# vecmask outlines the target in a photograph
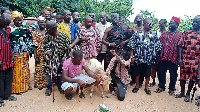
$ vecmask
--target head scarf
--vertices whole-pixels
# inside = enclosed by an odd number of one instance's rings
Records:
[[[175,18],[174,16],[170,19],[173,20],[179,23],[180,25],[180,18],[176,17]]]
[[[12,11],[11,18],[13,21],[15,18],[22,17],[23,17],[23,14],[17,11]]]

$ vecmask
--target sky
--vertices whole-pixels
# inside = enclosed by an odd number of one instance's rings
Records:
[[[148,9],[148,11],[153,12],[155,11],[155,17],[159,19],[167,19],[169,21],[173,15],[174,16],[179,17],[184,19],[184,15],[187,15],[192,17],[192,18],[196,15],[200,15],[200,0],[133,0],[133,6],[131,6],[135,9],[133,10],[134,14],[130,16],[129,20],[132,22],[133,22],[136,15],[136,14],[140,13],[140,10],[143,10]]]

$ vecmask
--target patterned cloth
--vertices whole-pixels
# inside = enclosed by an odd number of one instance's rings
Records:
[[[11,89],[11,93],[20,93],[27,92],[29,87],[30,80],[30,76],[29,63],[28,64],[29,58],[29,52],[26,52],[22,53],[13,53],[14,59],[15,59],[14,63],[13,74],[13,80]]]
[[[97,23],[98,22],[94,22],[90,25],[95,28]],[[85,22],[83,22],[82,25],[82,27],[85,26]]]
[[[166,31],[162,33],[159,39],[160,39],[161,44],[162,42],[163,47],[160,54],[159,61],[164,60],[171,61],[176,64],[177,64],[178,54],[177,56],[178,50],[178,43],[180,40],[182,36],[182,32],[178,31],[173,32],[167,31]]]
[[[15,53],[23,53],[29,51],[30,55],[31,54],[33,53],[32,40],[32,35],[29,29],[26,28],[26,26],[22,26],[24,27],[17,28],[12,32],[11,33],[11,44],[12,52]]]
[[[133,25],[132,28],[134,32],[138,31],[138,30],[142,30],[143,29],[143,25],[142,24],[141,29],[138,29],[137,26],[138,25]]]
[[[133,31],[130,27],[125,24],[122,23],[119,27],[119,25],[113,26],[113,27],[108,33],[106,40],[107,42],[112,43],[114,42],[116,45],[120,45],[122,41],[127,41],[125,40],[130,39],[133,33]],[[112,46],[107,47],[106,56],[106,62],[109,63],[112,58],[113,57],[114,57],[110,52],[110,50],[115,50],[115,52],[119,55],[122,49],[124,50],[128,50],[129,48],[127,46],[127,42],[122,48],[120,47],[114,47],[116,48],[110,47]]]
[[[198,67],[200,55],[200,34],[199,34],[195,32],[191,29],[190,30],[186,30],[183,34],[183,37],[180,39],[179,44],[183,49],[182,50],[182,57],[183,65],[182,63],[181,68],[180,70],[181,74],[180,78],[183,80],[186,80],[190,78],[191,80],[195,81],[198,73]]]
[[[7,29],[3,31],[0,32],[0,61],[2,61],[3,65],[3,67],[0,67],[0,70],[3,70],[13,67],[12,56],[12,54],[10,42],[10,29],[11,31],[10,27],[7,27]],[[4,32],[5,34],[2,33]]]
[[[28,91],[30,80],[30,76],[29,63],[29,56],[33,53],[32,40],[32,35],[29,29],[27,29],[24,25],[23,27],[17,28],[12,32],[11,33],[11,46],[13,54],[15,61],[14,60],[13,77],[13,81],[11,91],[13,93],[19,93]]]
[[[73,22],[70,23],[70,28],[71,38],[70,42],[73,43],[76,38],[82,38],[81,34],[80,33],[80,27],[78,26],[79,25]],[[74,50],[80,50],[80,48],[79,44],[76,44],[74,48],[76,49]]]
[[[129,84],[131,82],[131,78],[129,74],[128,75],[128,70],[124,67],[128,66],[129,68],[130,66],[131,59],[130,59],[126,61],[122,58],[121,61],[122,61],[121,66],[121,72],[120,69],[120,63],[117,63],[117,66],[115,70],[116,76],[121,79],[121,81],[125,84]],[[115,65],[116,56],[112,58],[110,62],[106,71],[107,74],[110,74],[112,69],[113,69],[114,63]]]
[[[47,83],[46,79],[46,75],[44,73],[44,48],[43,50],[44,45],[43,43],[45,34],[40,34],[39,32],[35,31],[33,33],[32,31],[33,40],[33,44],[37,49],[36,56],[34,57],[38,57],[40,61],[38,64],[35,64],[35,68],[34,79],[34,87],[46,87]]]
[[[72,58],[70,58],[64,61],[62,69],[65,70],[69,71],[68,72],[68,77],[75,77],[81,74],[82,70],[82,67],[86,65],[85,59],[83,58],[80,65],[74,65],[72,62]]]
[[[71,42],[71,37],[69,24],[65,23],[66,22],[61,22],[60,24],[59,22],[57,29],[62,32],[66,33],[66,34]]]
[[[65,59],[66,61],[66,58],[70,55],[71,49],[70,45],[70,41],[68,37],[65,33],[59,31],[58,34],[57,38],[56,36],[55,38],[52,36],[48,34],[45,34],[44,43],[43,41],[44,47],[44,52],[45,56],[44,58],[44,62],[45,70],[44,68],[45,74],[46,75],[51,75],[50,70],[50,62],[51,60],[51,65],[53,70],[52,71],[53,76],[61,76],[62,74],[62,61],[63,63]],[[45,54],[47,54],[47,52],[51,52],[49,57]],[[54,38],[54,41],[53,39]]]
[[[80,31],[80,32],[83,38],[84,37],[89,37],[90,39],[86,41],[82,41],[81,44],[81,50],[84,55],[84,58],[93,57],[97,56],[98,55],[97,48],[100,47],[101,47],[101,38],[97,29],[93,27],[91,27],[88,29],[84,26],[83,26]]]
[[[106,28],[107,28],[111,26],[111,23],[110,22],[106,22],[106,23],[104,26],[101,22],[96,24],[96,29],[99,31],[101,38],[102,41]],[[101,53],[106,53],[107,48],[106,45],[103,44],[102,46],[102,50]]]
[[[129,47],[133,50],[134,50],[135,54],[134,53],[135,57],[135,62],[136,64],[147,63],[147,65],[155,64],[156,61],[158,56],[157,57],[156,53],[161,50],[162,46],[155,32],[150,31],[145,35],[144,31],[140,30],[138,31],[136,31],[131,38],[128,44]]]

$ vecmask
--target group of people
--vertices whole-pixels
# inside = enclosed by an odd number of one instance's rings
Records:
[[[71,91],[79,87],[83,88],[94,83],[96,81],[101,81],[101,77],[90,70],[87,66],[89,60],[96,59],[104,65],[105,72],[112,80],[109,86],[108,94],[112,94],[115,93],[115,86],[118,90],[117,96],[120,101],[124,100],[128,85],[136,84],[131,92],[136,93],[142,85],[145,77],[145,88],[144,90],[147,95],[151,95],[151,91],[149,87],[156,85],[155,78],[157,73],[158,81],[158,87],[154,92],[159,93],[165,91],[166,85],[166,73],[169,69],[170,77],[169,89],[168,93],[176,98],[185,97],[183,101],[190,102],[190,93],[196,81],[200,85],[200,74],[198,74],[200,65],[199,59],[200,45],[200,15],[195,16],[193,20],[192,28],[188,29],[183,32],[179,31],[178,27],[180,23],[180,18],[173,16],[169,23],[169,30],[164,29],[167,23],[167,19],[161,19],[159,22],[159,31],[152,31],[153,21],[149,18],[143,18],[143,14],[138,14],[135,18],[135,25],[131,28],[124,22],[124,18],[116,13],[112,13],[111,18],[111,23],[107,21],[107,14],[103,12],[99,14],[99,23],[95,22],[95,13],[89,13],[85,18],[84,22],[81,25],[79,12],[72,13],[68,10],[61,12],[57,12],[55,18],[52,18],[52,13],[56,10],[52,8],[46,8],[42,10],[42,15],[37,17],[37,23],[33,23],[30,31],[23,23],[23,14],[17,11],[11,11],[7,8],[1,8],[0,23],[0,106],[3,106],[5,100],[15,101],[18,99],[11,95],[11,93],[21,94],[32,89],[30,86],[30,80],[29,59],[34,53],[35,62],[34,85],[35,88],[42,89],[46,87],[45,95],[50,96],[52,92],[53,78],[56,78],[57,86],[59,91],[64,92],[67,99],[72,99]],[[180,94],[175,94],[175,86],[177,81],[178,73],[177,75],[178,66],[180,66],[180,80],[181,90]],[[189,79],[188,89],[185,95],[185,83]],[[150,78],[152,76],[153,82],[149,84]],[[196,99],[200,99],[199,95]]]

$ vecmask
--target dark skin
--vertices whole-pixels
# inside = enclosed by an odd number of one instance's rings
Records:
[[[36,23],[38,23],[39,28],[35,30],[38,32],[42,34],[46,33],[45,32],[45,27],[46,25],[44,20],[40,20]],[[37,47],[34,47],[34,52],[35,60],[35,64],[39,64],[40,62],[39,56],[38,58],[37,55]]]
[[[63,18],[65,23],[69,24],[71,19],[71,12],[69,10],[65,10],[63,13]]]
[[[143,30],[145,34],[145,35],[150,31],[153,25],[152,21],[153,20],[149,19],[143,24],[144,28]],[[139,81],[140,75],[136,76],[135,75],[136,84],[136,88],[139,88]],[[148,85],[150,80],[150,77],[145,77],[146,80],[145,85],[145,89],[148,89]],[[134,55],[134,52],[132,48],[130,51],[130,53],[131,57],[135,56]],[[131,59],[131,63],[134,64],[134,62],[135,58],[132,58]]]
[[[68,77],[68,70],[63,70],[62,75],[62,80],[68,82],[74,83],[78,83],[80,87],[85,87],[86,86],[85,82],[79,79],[73,79],[70,77]],[[86,72],[88,75],[89,76],[93,78],[98,80],[100,78],[94,74],[87,66],[83,66],[83,68]],[[72,63],[75,65],[80,65],[83,58],[82,56],[75,56],[77,57],[72,57]],[[66,88],[65,93],[69,93],[74,89],[71,87],[67,89]]]
[[[23,18],[22,17],[18,17],[13,20],[15,26],[17,27],[21,27],[21,26],[23,22]]]
[[[11,22],[11,19],[9,15],[5,15],[7,16],[5,20],[5,18],[0,18],[0,30],[4,29],[2,28],[7,28],[7,25],[8,27]],[[3,64],[1,60],[0,61],[0,67],[3,67]],[[8,18],[8,16],[9,16],[9,17]]]
[[[44,16],[46,20],[50,21],[51,19],[51,12],[47,10],[44,10],[42,14],[43,18]]]
[[[113,27],[114,26],[119,25],[119,14],[113,13],[115,14],[112,14],[111,18],[112,22],[112,26],[108,27],[105,31],[102,41],[102,43],[108,46],[110,45],[110,46],[114,48],[117,47],[115,43],[114,42],[112,43],[107,42],[106,39],[108,35],[108,33]],[[125,44],[130,40],[128,39],[127,40],[120,42],[122,43],[118,46],[123,46]]]
[[[142,27],[143,15],[142,14],[138,14],[135,18],[134,23],[136,24],[136,28],[139,29],[143,28]]]
[[[89,15],[92,19],[92,22],[94,22],[95,18],[95,14],[94,13],[90,13]]]
[[[57,23],[61,23],[63,20],[63,16],[61,15],[57,15],[55,16]]]
[[[106,14],[107,13],[103,12],[99,15],[100,22],[104,25],[106,24]]]
[[[160,19],[159,24],[160,32],[162,33],[167,30],[165,28],[166,24],[162,21]]]
[[[92,18],[91,17],[87,17],[85,20],[85,27],[88,29],[90,29],[92,22]],[[77,43],[81,40],[79,38],[76,38],[76,39],[71,45],[72,48],[75,44],[76,46],[76,42]],[[82,37],[81,41],[87,41],[91,38],[88,37]],[[101,47],[98,47],[97,50],[97,52],[101,52]]]

